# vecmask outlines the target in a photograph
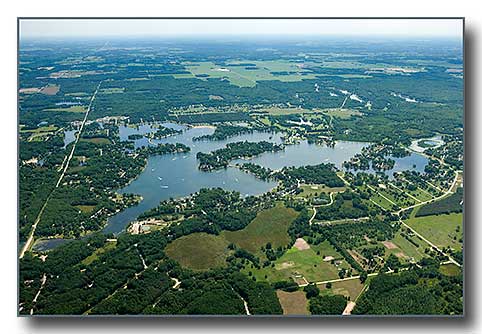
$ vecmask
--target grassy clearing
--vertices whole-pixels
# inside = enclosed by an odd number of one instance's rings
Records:
[[[459,267],[454,264],[450,263],[451,264],[445,264],[440,266],[439,270],[443,275],[450,276],[454,276],[459,275],[461,271]]]
[[[117,241],[107,241],[104,246],[95,250],[91,255],[84,259],[81,263],[85,265],[89,265],[94,261],[102,254],[115,248],[117,243]]]
[[[104,145],[111,144],[111,142],[108,138],[100,137],[94,137],[92,138],[81,138],[80,140],[85,142],[89,142],[100,145]]]
[[[120,94],[124,93],[125,89],[124,87],[120,88],[114,87],[110,88],[107,88],[101,89],[100,93],[103,94],[108,94],[106,95],[113,94]]]
[[[35,129],[20,129],[20,132],[23,133],[47,133],[52,132],[58,129],[55,125],[48,125],[50,126],[45,126],[39,127]]]
[[[393,206],[393,204],[391,203],[386,199],[381,196],[377,193],[375,193],[371,195],[370,199],[377,204],[382,207],[386,210],[392,210]]]
[[[249,61],[250,65],[242,66],[238,65],[243,63],[238,61],[228,63],[225,65],[217,65],[212,62],[187,62],[183,64],[190,73],[198,79],[205,80],[209,78],[216,78],[228,80],[232,84],[241,87],[254,87],[258,81],[269,80],[275,80],[285,82],[293,82],[300,81],[304,79],[314,79],[318,76],[292,62],[284,60],[273,60],[271,61]]]
[[[308,301],[304,292],[303,291],[287,292],[281,290],[277,290],[276,293],[282,307],[284,315],[309,315],[310,313],[308,310]]]
[[[62,112],[81,113],[85,113],[87,110],[88,109],[84,106],[79,105],[75,105],[67,108],[55,108],[45,109],[42,111],[53,112]]]
[[[426,256],[424,250],[431,247],[422,240],[415,236],[409,237],[420,246],[418,247],[413,244],[401,235],[401,231],[398,231],[393,239],[389,240],[398,247],[394,249],[386,249],[385,259],[391,254],[395,255],[403,262],[410,262],[411,258],[418,262],[422,258]]]
[[[462,237],[462,227],[463,213],[453,213],[451,214],[437,215],[411,218],[406,221],[404,221],[416,231],[439,247],[450,247],[455,250],[461,250],[463,244],[459,241]]]
[[[223,267],[226,265],[226,259],[229,253],[227,246],[229,244],[224,237],[203,233],[192,233],[194,234],[187,235],[175,240],[166,246],[165,251],[169,257],[177,261],[183,266],[196,270],[206,270],[214,268]]]
[[[347,109],[334,108],[332,109],[327,109],[323,110],[323,113],[327,114],[329,116],[338,118],[343,119],[348,119],[353,116],[360,116],[364,115],[360,112],[355,110]]]
[[[317,245],[310,245],[311,249],[315,252],[320,252],[320,256],[323,258],[327,256],[331,256],[335,258],[336,259],[343,259],[343,258],[333,247],[329,242],[329,241],[326,240]]]
[[[338,259],[342,259],[341,255],[326,242],[318,247],[315,246],[306,250],[299,250],[295,247],[291,248],[282,256],[274,262],[274,267],[266,267],[258,269],[249,266],[243,270],[246,274],[250,272],[260,281],[266,281],[270,282],[283,281],[303,277],[310,282],[315,282],[339,278],[338,271],[342,268],[348,269],[351,267],[343,260]],[[336,260],[334,265],[329,261],[323,261],[324,256],[333,256]],[[316,255],[318,250],[320,250],[320,255]]]
[[[238,247],[242,248],[258,256],[264,256],[260,248],[270,242],[274,248],[281,246],[285,246],[291,241],[287,232],[288,228],[297,215],[295,210],[287,208],[279,203],[276,207],[259,212],[257,216],[248,226],[241,230],[237,231],[224,231],[218,235],[212,235],[205,233],[194,233],[175,240],[166,247],[166,254],[170,257],[176,260],[183,266],[198,270],[205,270],[225,266],[229,251],[227,247],[230,243],[234,243]]]
[[[83,212],[84,213],[90,213],[94,210],[95,206],[96,205],[76,205],[78,206],[74,206]]]
[[[254,254],[260,255],[260,248],[270,242],[274,248],[281,246],[286,246],[291,241],[287,232],[289,227],[298,214],[292,208],[287,208],[281,204],[277,204],[275,207],[262,211],[256,217],[246,228],[238,231],[225,231],[220,234],[227,240]]]
[[[433,199],[433,196],[417,187],[417,189],[413,190],[404,189],[406,192],[416,198],[422,202],[424,202]]]
[[[326,288],[326,285],[317,285],[320,289],[320,293],[323,295],[343,295],[350,298],[351,302],[355,300],[361,292],[364,286],[359,279],[352,279],[350,280],[336,282],[332,283],[331,288]]]
[[[299,187],[303,190],[302,191],[299,195],[302,197],[310,197],[315,196],[321,193],[328,193],[326,194],[332,193],[343,192],[347,188],[343,187],[328,187],[323,184],[303,184]]]
[[[261,112],[266,113],[270,115],[284,115],[301,114],[312,113],[315,111],[311,110],[302,108],[288,107],[281,107],[274,106],[265,108],[257,109],[256,108],[256,112]]]

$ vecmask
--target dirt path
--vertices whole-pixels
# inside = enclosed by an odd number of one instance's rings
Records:
[[[309,224],[312,225],[314,219],[317,213],[316,208],[314,205],[312,209],[314,210],[312,211],[314,211],[312,216],[309,221]]]
[[[246,313],[246,315],[251,315],[250,311],[249,310],[248,305],[245,299],[240,296],[241,300],[242,299]]]
[[[353,310],[356,305],[356,303],[352,301],[349,301],[346,306],[342,314],[343,315],[351,315],[352,310]]]
[[[36,304],[38,297],[39,297],[42,290],[46,282],[47,278],[46,274],[44,273],[41,280],[41,285],[33,300],[32,301],[32,307],[30,311],[30,315],[33,315],[34,313],[34,305]]]

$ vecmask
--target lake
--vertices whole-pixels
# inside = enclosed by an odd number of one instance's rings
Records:
[[[161,125],[184,131],[180,134],[157,140],[152,140],[152,143],[182,143],[192,148],[192,152],[149,157],[145,170],[134,180],[118,192],[123,193],[133,193],[141,195],[143,199],[138,205],[128,208],[109,218],[108,223],[104,230],[107,233],[119,233],[140,214],[158,205],[163,200],[187,196],[203,188],[218,187],[239,192],[242,196],[262,194],[275,187],[277,183],[273,181],[263,181],[256,178],[252,175],[233,167],[211,172],[199,171],[196,156],[197,152],[208,152],[225,147],[227,143],[247,140],[252,142],[267,141],[282,144],[281,133],[256,132],[249,134],[240,135],[221,141],[192,141],[196,137],[214,133],[214,127],[191,127],[170,123],[164,123]],[[349,159],[369,144],[357,142],[337,142],[333,148],[322,145],[309,144],[304,140],[298,144],[286,146],[285,151],[264,153],[248,161],[273,169],[279,169],[286,166],[294,166],[311,165],[330,162],[341,168],[342,162]],[[144,124],[136,128],[120,125],[119,130],[121,140],[126,140],[130,134],[145,134],[156,130],[150,125]],[[150,145],[147,138],[135,140],[135,147]],[[233,164],[247,161],[241,159],[232,161]]]
[[[252,142],[267,141],[282,144],[281,133],[257,132],[236,136],[220,141],[194,141],[193,138],[214,133],[214,127],[204,126],[193,127],[172,123],[162,123],[160,125],[182,131],[182,133],[162,139],[154,139],[150,141],[144,137],[134,141],[135,147],[139,147],[161,143],[182,143],[190,147],[191,151],[187,153],[180,153],[149,157],[146,167],[137,178],[117,192],[122,193],[133,193],[141,195],[143,199],[138,205],[128,208],[110,217],[104,230],[105,233],[119,234],[142,213],[157,206],[162,200],[187,196],[203,188],[221,187],[227,190],[238,191],[243,196],[263,194],[278,185],[276,181],[263,181],[234,167],[229,167],[225,169],[209,172],[199,171],[196,156],[197,152],[208,152],[225,147],[227,143],[247,140]],[[264,153],[249,160],[240,159],[231,161],[233,165],[237,163],[250,162],[275,170],[290,166],[313,165],[323,163],[332,163],[341,169],[344,161],[348,160],[370,143],[339,141],[332,147],[322,145],[310,144],[306,141],[302,141],[298,144],[287,145],[283,151]],[[410,156],[395,159],[394,169],[385,172],[389,177],[393,177],[393,173],[404,170],[414,170],[422,172],[428,161],[426,157],[413,152]],[[136,127],[124,125],[119,126],[120,140],[128,140],[128,136],[132,134],[145,134],[156,131],[155,125],[143,124]],[[52,249],[62,243],[61,239],[45,240],[37,246],[42,250]],[[75,131],[66,131],[66,145],[73,140]],[[365,172],[375,172],[371,169]]]

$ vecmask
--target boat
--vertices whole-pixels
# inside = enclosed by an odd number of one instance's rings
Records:
[[[162,181],[162,177],[158,177],[159,180]]]
[[[161,185],[161,188],[166,189],[169,187],[166,185]]]

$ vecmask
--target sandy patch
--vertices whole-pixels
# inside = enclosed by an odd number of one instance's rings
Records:
[[[212,100],[217,100],[221,101],[219,100],[223,100],[225,99],[221,96],[217,95],[209,95],[209,99]]]
[[[383,241],[382,244],[388,249],[395,249],[399,247],[392,242],[388,241]]]
[[[41,94],[48,95],[55,95],[59,92],[60,88],[60,86],[54,85],[50,85],[43,87],[40,91]]]
[[[355,302],[351,301],[350,300],[346,306],[342,314],[343,315],[350,315],[352,311],[356,304]]]
[[[409,258],[402,252],[397,252],[399,253],[395,253],[395,256],[398,258],[404,258],[402,259]]]
[[[24,94],[33,94],[38,93],[42,90],[39,88],[35,88],[36,87],[32,88],[23,88],[19,89],[19,93]]]
[[[294,244],[294,248],[295,247],[299,250],[305,250],[310,249],[310,245],[302,238],[297,238]]]
[[[280,264],[280,268],[282,269],[286,269],[294,266],[294,262],[290,261],[286,262],[284,262]]]
[[[323,259],[324,262],[328,262],[333,260],[336,259],[332,256],[325,256]]]

